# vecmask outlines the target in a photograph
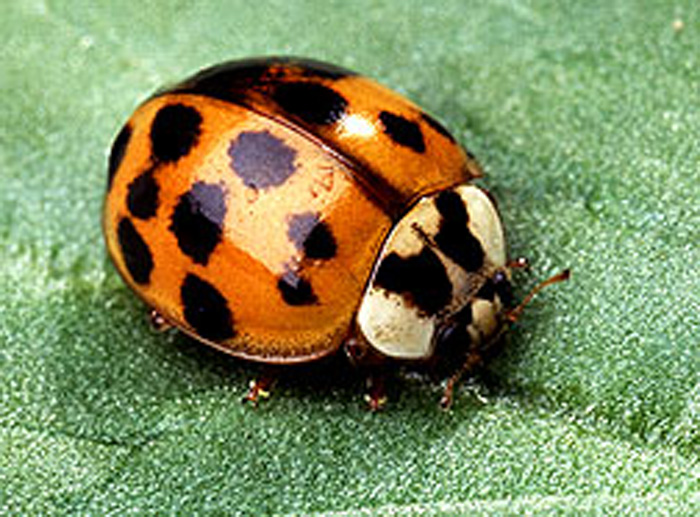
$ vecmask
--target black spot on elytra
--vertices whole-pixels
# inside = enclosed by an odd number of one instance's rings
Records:
[[[174,88],[163,93],[173,92],[180,93],[190,93],[200,95],[238,104],[243,102],[250,91],[263,84],[268,80],[269,65],[262,60],[244,60],[240,61],[231,61],[212,67],[203,70],[183,82]]]
[[[299,76],[310,79],[336,80],[356,74],[348,70],[331,64],[313,60],[291,57],[274,57],[256,58],[226,62],[203,70],[173,88],[160,92],[160,94],[171,92],[192,93],[244,105],[251,91],[267,91],[275,88],[277,84],[289,80],[290,77]]]
[[[317,303],[317,298],[308,280],[303,278],[293,271],[287,271],[278,281],[278,288],[284,301],[289,305],[295,306],[310,305]]]
[[[379,118],[384,127],[384,131],[393,141],[402,146],[407,147],[418,153],[423,153],[425,150],[425,144],[422,132],[418,124],[408,120],[401,116],[385,111],[381,111]]]
[[[432,316],[442,309],[450,302],[452,295],[452,285],[443,264],[435,253],[425,246],[419,254],[403,258],[394,252],[384,258],[379,266],[374,281],[377,286],[405,297],[409,303],[413,304],[421,311]]]
[[[130,220],[127,218],[122,218],[119,223],[117,233],[119,243],[124,261],[127,269],[134,282],[142,285],[150,283],[150,275],[154,266],[153,259],[149,248]]]
[[[315,259],[329,259],[335,256],[337,249],[337,245],[334,237],[326,223],[321,221],[314,227],[304,243],[304,251],[307,257]]]
[[[296,214],[290,217],[288,223],[288,236],[291,242],[307,257],[314,259],[329,259],[335,256],[337,249],[336,241],[329,228],[325,222],[319,220],[318,214],[310,212],[306,212],[301,214]]]
[[[176,236],[180,249],[196,263],[206,265],[211,254],[221,239],[222,227],[226,212],[225,193],[220,185],[196,182],[190,190],[181,196],[172,214],[170,229]]]
[[[163,106],[156,115],[151,126],[150,136],[152,147],[152,156],[155,161],[166,162],[174,162],[187,155],[197,143],[201,130],[202,117],[198,110],[192,107],[181,104]]]
[[[127,206],[132,215],[141,219],[148,219],[156,215],[158,204],[159,187],[154,177],[154,170],[151,168],[137,177],[129,184],[127,196]]]
[[[299,251],[304,251],[304,243],[314,227],[319,223],[319,217],[317,213],[309,212],[303,212],[305,213],[295,214],[288,218],[288,227],[287,234],[289,239]]]
[[[426,123],[434,130],[452,142],[455,142],[455,140],[451,133],[439,122],[433,117],[426,113],[422,113],[421,116]]]
[[[291,82],[278,84],[273,93],[273,98],[281,108],[291,115],[299,118],[308,124],[332,124],[342,117],[347,107],[347,100],[341,95],[329,87],[314,82]]]
[[[231,159],[230,166],[233,172],[241,178],[246,186],[254,189],[277,186],[285,182],[296,170],[295,162],[296,156],[296,151],[288,146],[284,142],[267,131],[260,132],[243,132],[234,140],[230,144],[228,152]]]
[[[451,190],[445,190],[438,195],[435,200],[435,205],[442,217],[438,232],[434,238],[435,242],[441,251],[467,271],[471,272],[476,271],[482,267],[484,259],[484,252],[480,242],[470,231],[467,225],[468,221],[468,213],[460,195]]]
[[[181,285],[180,294],[183,307],[183,314],[186,321],[201,337],[214,341],[229,339],[235,335],[232,315],[225,298],[213,285],[193,274],[188,274]]]
[[[131,137],[132,131],[131,127],[127,123],[121,130],[115,139],[112,146],[108,162],[108,189],[110,188],[114,177],[121,163],[126,152],[127,147]]]

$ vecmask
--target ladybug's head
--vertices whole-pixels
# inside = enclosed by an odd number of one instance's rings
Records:
[[[499,334],[505,320],[503,316],[511,300],[510,271],[506,261],[506,246],[503,229],[495,204],[485,191],[473,185],[461,185],[420,199],[394,227],[386,240],[376,263],[357,316],[358,327],[365,341],[382,355],[405,360],[425,360],[444,353],[445,347],[467,351],[490,341]]]

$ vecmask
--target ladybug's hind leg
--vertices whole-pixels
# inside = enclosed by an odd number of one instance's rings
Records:
[[[258,406],[260,399],[264,399],[269,398],[272,386],[273,386],[277,378],[270,370],[266,370],[259,377],[251,381],[249,385],[249,390],[242,400],[243,403],[251,403],[256,407]]]

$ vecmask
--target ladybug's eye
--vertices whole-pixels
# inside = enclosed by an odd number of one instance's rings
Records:
[[[503,271],[498,271],[493,275],[492,279],[496,293],[497,293],[501,301],[505,306],[509,306],[511,304],[513,297],[511,284],[506,275]]]

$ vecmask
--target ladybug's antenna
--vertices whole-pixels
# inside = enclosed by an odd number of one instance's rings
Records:
[[[534,287],[520,303],[519,305],[505,313],[506,319],[513,323],[517,321],[525,308],[536,294],[543,289],[543,288],[552,284],[568,280],[570,277],[570,269],[567,268],[559,273],[543,281]]]

